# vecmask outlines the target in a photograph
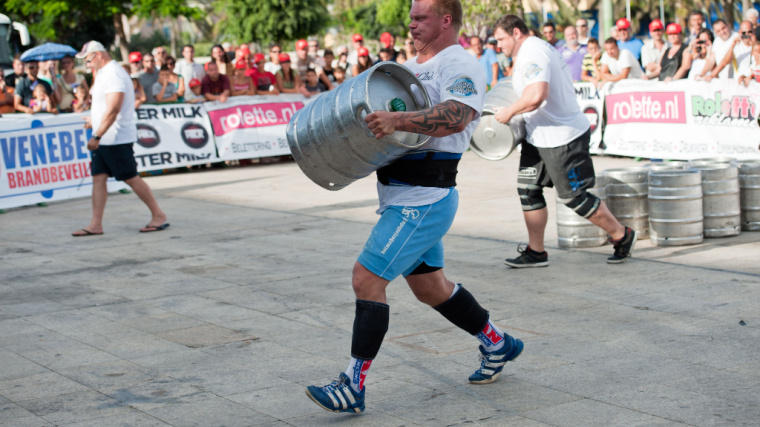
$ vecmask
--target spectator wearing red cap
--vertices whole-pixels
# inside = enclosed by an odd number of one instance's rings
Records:
[[[547,42],[548,42],[554,47],[558,50],[565,46],[565,41],[556,37],[556,33],[557,33],[555,24],[552,22],[545,22],[542,27],[542,33]]]
[[[379,39],[381,44],[382,48],[389,49],[391,53],[391,61],[396,61],[397,53],[398,55],[398,50],[395,46],[395,36],[388,32],[385,32],[381,34]]]
[[[213,61],[206,64],[206,76],[201,81],[201,91],[208,102],[209,101],[218,101],[222,103],[226,102],[230,95],[231,91],[230,80],[226,75],[220,74],[216,62]]]
[[[645,73],[651,78],[659,73],[659,68],[660,60],[666,51],[670,48],[670,44],[663,38],[664,24],[658,19],[654,19],[649,25],[649,31],[651,39],[644,43],[641,54],[641,60]]]
[[[256,94],[253,77],[255,77],[248,72],[248,61],[242,58],[235,63],[235,72],[230,82],[230,86],[231,96],[251,96]]]
[[[372,62],[370,58],[369,50],[363,46],[357,49],[357,64],[352,65],[352,76],[356,76],[370,68],[372,66]]]
[[[256,73],[251,76],[254,82],[254,86],[256,87],[256,93],[260,95],[279,95],[279,90],[277,87],[277,81],[276,77],[273,73],[266,71],[266,59],[264,53],[256,53],[253,59],[255,67]]]
[[[139,72],[143,70],[142,63],[142,54],[139,52],[131,52],[128,57],[130,65],[130,77],[136,77]]]
[[[357,53],[359,48],[364,47],[364,43],[362,34],[357,33],[352,36],[353,49],[349,53],[347,59],[347,63],[352,66],[358,63],[358,55]]]
[[[302,84],[301,79],[298,73],[291,65],[291,60],[289,54],[285,53],[281,53],[278,58],[281,68],[276,74],[277,82],[277,86],[280,93],[300,93],[300,88]]]
[[[327,77],[323,74],[322,69],[314,60],[314,58],[308,55],[308,42],[303,39],[296,41],[296,55],[297,57],[294,66],[300,76],[305,76],[308,69],[313,69],[316,71],[318,80],[328,89],[333,89]]]
[[[205,98],[202,93],[202,85],[200,80],[196,78],[190,80],[188,86],[190,90],[195,96],[189,101],[185,96],[185,102],[193,103],[197,103],[205,101]]]
[[[671,46],[661,58],[658,76],[660,81],[669,82],[667,81],[682,79],[687,77],[692,61],[692,57],[683,41],[682,27],[676,23],[670,23],[666,29],[668,41]]]
[[[633,54],[637,61],[639,61],[641,57],[641,51],[644,43],[639,39],[633,36],[633,33],[630,21],[625,18],[621,18],[616,21],[616,26],[618,30],[618,47],[629,51]]]
[[[639,63],[630,51],[618,48],[618,41],[611,37],[605,40],[604,48],[605,52],[601,58],[601,82],[615,82],[626,79],[641,79],[646,77]]]

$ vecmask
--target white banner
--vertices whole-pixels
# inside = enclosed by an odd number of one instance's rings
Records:
[[[90,153],[86,146],[92,131],[83,128],[85,114],[51,115],[47,114],[17,116],[0,120],[0,148],[2,159],[0,166],[0,209],[78,197],[88,197],[91,193],[92,179],[90,173]],[[109,191],[117,191],[126,185],[109,179]]]
[[[605,99],[606,118],[607,122],[604,135],[605,153],[635,157],[690,160],[695,158],[725,156],[741,159],[760,159],[760,136],[757,119],[760,112],[760,83],[752,82],[748,88],[738,84],[735,80],[715,79],[708,83],[683,80],[666,83],[632,80],[625,80],[611,85]]]
[[[231,97],[226,103],[208,102],[204,105],[208,111],[216,142],[219,158],[226,160],[235,159],[246,159],[291,154],[286,138],[286,127],[289,120],[295,112],[309,102],[304,96],[296,94],[282,94],[250,97],[246,96]]]
[[[139,171],[150,171],[199,164],[204,164],[218,161],[212,130],[208,114],[202,104],[167,104],[163,105],[143,105],[136,111],[138,140],[134,147],[135,157]]]
[[[590,149],[590,153],[599,153],[604,152],[600,147],[602,141],[602,132],[604,125],[603,118],[604,96],[603,91],[597,89],[595,85],[587,82],[576,82],[574,85],[577,101],[581,110],[586,116],[591,124]]]

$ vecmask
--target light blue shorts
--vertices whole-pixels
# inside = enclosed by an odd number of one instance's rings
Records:
[[[382,213],[358,259],[359,263],[376,275],[390,281],[402,274],[405,278],[423,262],[432,267],[444,267],[443,237],[448,231],[454,219],[458,205],[458,192],[452,187],[450,193],[441,200],[433,204],[413,207],[391,206]]]

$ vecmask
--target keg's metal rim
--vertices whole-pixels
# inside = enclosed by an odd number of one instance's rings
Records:
[[[364,72],[368,73],[367,77],[364,79],[365,93],[369,93],[369,87],[372,73],[381,72],[388,72],[383,70],[389,68],[397,70],[412,79],[422,94],[425,105],[421,106],[420,110],[432,107],[432,102],[428,92],[420,80],[416,77],[412,71],[400,64],[393,62],[380,62]],[[430,140],[430,135],[418,134],[422,137],[419,143],[412,145],[407,145],[402,143],[396,138],[390,135],[383,138],[398,147],[412,150],[420,148]],[[362,103],[358,106],[364,109],[369,114],[376,112],[367,103]],[[366,122],[361,117],[357,117],[366,131],[371,134]],[[410,92],[410,94],[416,105],[418,100],[415,94]],[[356,113],[360,115],[360,110]]]
[[[489,153],[484,150],[480,149],[477,144],[471,136],[470,143],[470,147],[475,154],[484,159],[492,161],[497,161],[502,160],[506,158],[511,155],[511,154],[522,141],[515,138],[513,132],[513,138],[512,145],[505,155],[489,155]],[[481,121],[487,115],[495,115],[498,110],[499,107],[496,107],[497,109],[484,108],[481,116]],[[509,126],[508,124],[503,126]]]

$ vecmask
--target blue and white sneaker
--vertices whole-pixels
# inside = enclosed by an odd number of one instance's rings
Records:
[[[322,408],[329,411],[336,412],[353,412],[360,413],[365,410],[364,397],[366,388],[358,393],[354,392],[350,385],[352,380],[342,371],[338,379],[323,387],[312,386],[308,386],[306,390],[306,395]]]
[[[504,338],[506,342],[502,349],[489,353],[483,347],[479,345],[481,366],[476,372],[469,377],[469,382],[475,384],[488,384],[494,382],[500,374],[506,362],[516,359],[522,352],[524,345],[522,341],[505,333]]]

